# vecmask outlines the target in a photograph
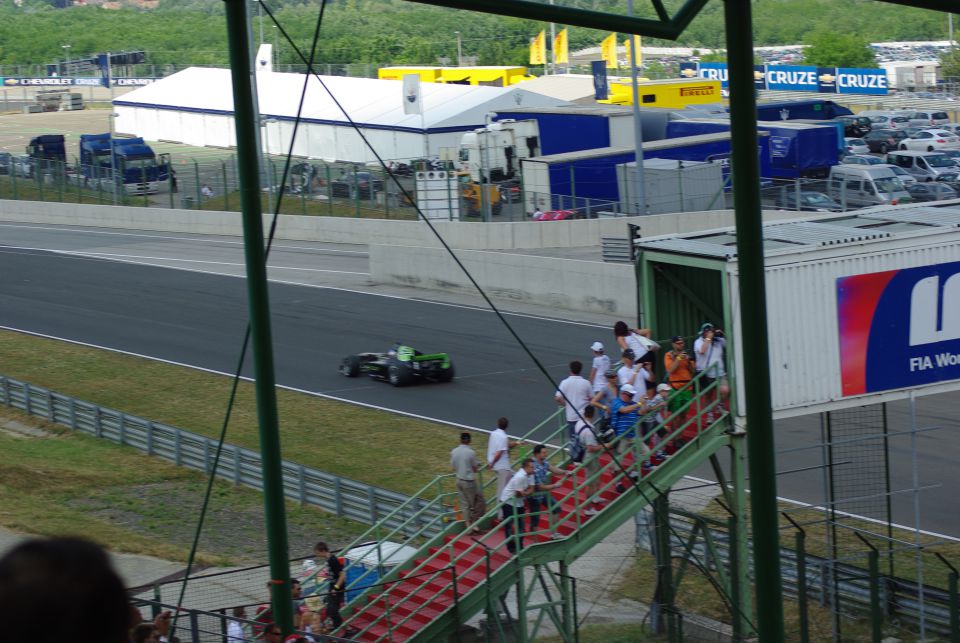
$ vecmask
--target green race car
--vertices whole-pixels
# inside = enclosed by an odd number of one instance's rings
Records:
[[[338,372],[347,377],[355,377],[365,375],[378,380],[387,381],[394,386],[405,386],[411,384],[417,379],[424,379],[442,382],[451,382],[455,375],[454,366],[447,353],[424,354],[406,345],[399,343],[386,353],[361,353],[348,356],[343,359]]]

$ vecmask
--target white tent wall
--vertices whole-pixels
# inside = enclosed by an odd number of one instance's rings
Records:
[[[487,115],[499,110],[521,107],[548,107],[566,105],[564,101],[532,93],[521,89],[424,83],[421,87],[425,114],[404,114],[401,81],[321,76],[324,84],[359,126],[382,158],[406,160],[425,156],[422,129],[455,131],[430,134],[429,156],[437,156],[442,148],[457,148],[463,133],[485,124]],[[191,68],[130,92],[115,101],[118,131],[137,135],[151,141],[165,140],[201,146],[235,147],[231,82],[229,69]],[[300,157],[366,163],[376,160],[367,145],[362,141],[317,78],[310,78],[294,154]],[[288,154],[293,125],[304,84],[303,75],[260,72],[257,76],[261,115],[268,122],[264,144],[271,154]]]

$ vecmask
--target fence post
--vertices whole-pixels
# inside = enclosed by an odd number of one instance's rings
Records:
[[[797,579],[797,593],[800,643],[809,643],[808,607],[805,546],[805,530],[786,513],[781,511],[782,516],[792,524],[797,531],[795,535],[795,548]]]
[[[221,160],[220,162],[221,166],[222,184],[222,192],[224,196],[224,205],[223,209],[226,211],[229,211],[229,191],[227,181],[227,172],[226,165],[225,161]]]
[[[328,215],[331,216],[333,215],[332,190],[332,176],[330,166],[329,164],[325,163],[326,185],[327,191],[327,195]]]
[[[102,425],[101,410],[99,406],[94,406],[94,433],[95,437],[100,438],[102,437]]]
[[[154,455],[153,451],[154,431],[154,421],[147,421],[146,444],[146,453],[149,455]]]
[[[32,415],[31,402],[31,385],[28,383],[24,383],[24,410],[28,415]]]
[[[181,431],[177,428],[174,432],[174,462],[177,466],[181,466],[182,460],[182,438]]]
[[[55,422],[54,398],[52,393],[48,388],[46,391],[46,397],[48,414],[47,418],[51,423]]]
[[[385,219],[390,219],[389,206],[389,198],[390,194],[389,187],[390,175],[388,171],[381,168],[383,191],[382,189],[384,205],[384,215]],[[371,184],[371,194],[373,190],[373,186]]]
[[[361,217],[360,194],[357,172],[357,167],[355,164],[353,167],[353,174],[352,189],[355,193],[355,215],[358,219]],[[372,191],[372,186],[370,188]]]
[[[118,438],[118,444],[125,445],[125,414],[121,413],[120,412],[119,416],[119,422],[118,431],[119,433]]]
[[[298,477],[299,499],[302,506],[307,504],[306,496],[305,479],[305,468],[302,464],[297,466]]]
[[[870,598],[871,638],[872,643],[880,643],[882,638],[882,617],[883,613],[880,605],[879,586],[879,556],[878,551],[873,545],[857,532],[853,534],[869,548],[868,557],[869,586]]]
[[[950,637],[949,639],[951,643],[960,643],[960,596],[958,596],[958,570],[950,563],[938,552],[934,552],[934,555],[952,571],[948,576],[949,614],[950,628]]]
[[[339,477],[334,477],[333,486],[333,490],[335,510],[335,514],[339,517],[343,517],[343,510],[342,493],[340,479]]]
[[[201,192],[201,185],[199,173],[199,167],[198,163],[196,159],[192,159],[194,167],[195,181],[195,209],[201,209],[201,201],[202,197]]]

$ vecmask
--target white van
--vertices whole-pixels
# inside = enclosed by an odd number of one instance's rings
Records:
[[[950,172],[955,172],[957,167],[952,158],[942,152],[908,151],[896,151],[887,153],[886,162],[900,167],[921,181],[933,181],[939,175]]]
[[[892,205],[912,201],[903,184],[892,169],[880,166],[852,165],[839,164],[831,168],[828,183],[828,195],[845,207],[858,208],[879,205]]]

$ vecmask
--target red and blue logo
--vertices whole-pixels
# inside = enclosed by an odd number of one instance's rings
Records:
[[[960,262],[845,277],[837,280],[837,295],[842,395],[849,396],[921,385],[960,378]]]

